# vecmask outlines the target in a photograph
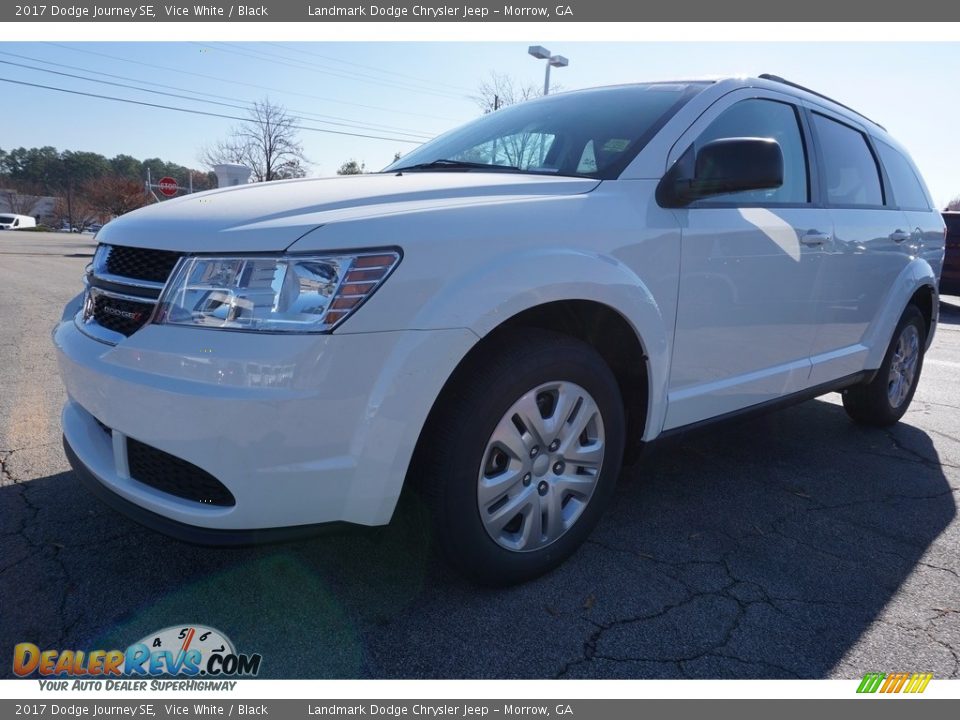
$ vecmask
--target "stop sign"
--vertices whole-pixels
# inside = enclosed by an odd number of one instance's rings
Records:
[[[178,183],[173,177],[163,177],[158,181],[157,186],[161,194],[170,197],[174,196],[178,191]]]

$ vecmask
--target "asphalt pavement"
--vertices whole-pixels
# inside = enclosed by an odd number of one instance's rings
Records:
[[[94,248],[91,236],[0,232],[0,672],[8,677],[13,644],[27,640],[45,648],[122,648],[159,628],[196,622],[223,630],[242,652],[263,654],[262,676],[320,678],[387,677],[468,678],[856,678],[869,671],[925,671],[939,678],[960,676],[960,528],[956,509],[960,479],[960,301],[941,305],[942,322],[912,407],[901,423],[889,430],[863,429],[848,422],[836,394],[753,420],[725,426],[652,452],[623,473],[612,508],[584,547],[560,569],[536,581],[507,590],[478,589],[446,571],[432,555],[423,510],[415,498],[406,498],[390,527],[251,549],[209,549],[182,544],[141,528],[90,497],[69,469],[60,444],[59,414],[64,398],[49,334],[65,303],[80,290],[81,274]]]

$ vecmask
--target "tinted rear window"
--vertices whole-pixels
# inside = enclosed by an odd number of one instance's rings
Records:
[[[825,168],[827,197],[830,205],[847,206],[883,206],[882,187],[876,161],[863,133],[849,126],[815,113],[814,123],[821,148]]]
[[[900,207],[909,210],[929,210],[930,206],[925,192],[910,163],[899,151],[879,140],[875,143],[892,187],[893,195],[893,202]]]

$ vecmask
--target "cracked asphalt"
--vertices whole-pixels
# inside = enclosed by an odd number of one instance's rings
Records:
[[[158,628],[200,622],[223,630],[242,652],[262,652],[267,677],[592,678],[857,678],[867,671],[928,671],[939,677],[960,677],[960,525],[956,509],[960,482],[960,300],[941,306],[942,322],[912,407],[900,425],[885,431],[851,425],[834,395],[657,448],[623,473],[613,506],[585,546],[559,570],[535,582],[507,590],[478,589],[449,574],[431,555],[423,510],[415,498],[406,498],[390,527],[238,551],[198,548],[164,538],[124,519],[87,494],[70,470],[60,446],[59,411],[64,399],[49,335],[66,301],[76,293],[93,244],[89,236],[0,233],[0,593],[0,668],[8,677],[13,644],[28,640],[43,647],[85,649],[123,647]]]

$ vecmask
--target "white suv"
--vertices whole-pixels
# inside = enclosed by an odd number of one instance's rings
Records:
[[[130,213],[103,228],[84,294],[69,305],[53,336],[69,397],[62,419],[66,451],[75,469],[97,494],[150,527],[195,542],[227,545],[295,536],[329,523],[388,524],[405,484],[429,501],[439,550],[462,571],[485,583],[511,583],[552,569],[583,542],[610,499],[624,456],[651,441],[713,420],[838,391],[853,420],[878,426],[896,422],[909,406],[937,320],[937,284],[944,253],[944,224],[907,153],[877,124],[837,103],[772,75],[755,79],[627,85],[560,94],[494,112],[428,143],[378,174],[249,185],[190,195]]]

